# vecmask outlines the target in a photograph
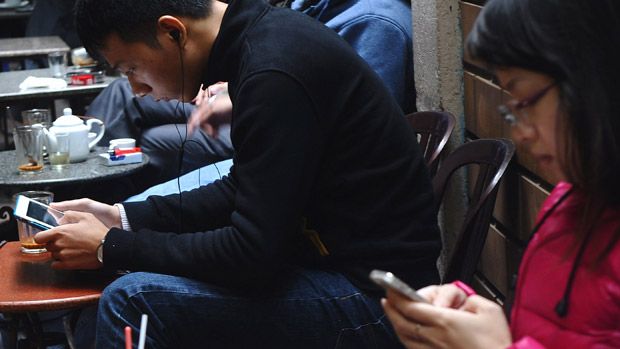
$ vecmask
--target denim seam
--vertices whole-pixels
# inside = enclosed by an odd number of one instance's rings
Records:
[[[342,336],[345,331],[353,331],[355,332],[363,328],[371,326],[383,325],[383,320],[385,317],[385,315],[381,315],[376,321],[369,323],[364,324],[353,328],[344,328],[339,331],[334,348],[334,349],[338,349],[341,343]],[[377,347],[376,338],[375,339],[373,335],[374,345],[374,347]]]
[[[164,293],[169,294],[173,293],[191,295],[200,295],[207,296],[219,299],[242,300],[247,300],[251,298],[247,297],[239,297],[228,295],[221,296],[216,294],[205,294],[186,291],[176,290],[140,290],[132,293],[128,293],[128,298],[133,298],[140,294],[153,293]],[[272,300],[283,301],[310,301],[319,300],[330,301],[334,300],[341,301],[360,296],[364,296],[361,292],[357,292],[352,294],[343,296],[320,297],[306,298],[257,298],[253,300],[268,301]]]

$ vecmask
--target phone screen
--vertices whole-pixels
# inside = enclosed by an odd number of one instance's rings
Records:
[[[49,208],[49,207],[35,201],[30,200],[27,211],[27,216],[39,221],[43,222],[55,227],[59,225],[58,220],[63,216],[62,212]]]

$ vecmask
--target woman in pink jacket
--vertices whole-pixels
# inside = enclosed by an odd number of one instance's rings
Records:
[[[467,48],[474,57],[487,63],[501,85],[515,98],[499,108],[503,118],[512,125],[512,136],[519,146],[536,160],[540,171],[552,176],[557,185],[542,207],[530,242],[521,263],[516,293],[509,327],[500,307],[495,303],[475,295],[462,283],[426,287],[420,291],[433,305],[409,301],[389,291],[383,302],[384,308],[402,342],[410,348],[620,348],[620,0],[490,0],[485,5],[468,40]]]

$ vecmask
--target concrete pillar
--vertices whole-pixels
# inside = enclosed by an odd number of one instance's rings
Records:
[[[462,40],[460,20],[460,9],[458,0],[412,0],[414,64],[415,70],[415,81],[417,96],[417,109],[421,111],[432,110],[444,110],[453,114],[457,120],[455,129],[445,152],[449,153],[464,141],[464,94],[463,89]],[[451,247],[460,228],[466,205],[465,184],[465,174],[457,174],[444,198],[444,207],[440,215],[440,222],[445,248],[439,262],[440,272],[446,256],[451,251]]]

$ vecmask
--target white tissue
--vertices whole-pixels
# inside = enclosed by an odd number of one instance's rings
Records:
[[[64,79],[56,78],[47,78],[28,76],[19,86],[20,90],[40,88],[59,89],[66,88],[67,84]]]

